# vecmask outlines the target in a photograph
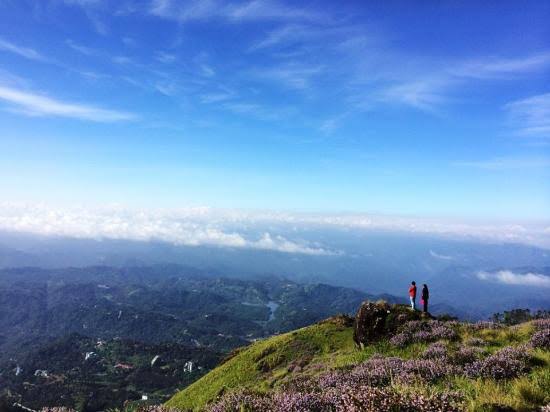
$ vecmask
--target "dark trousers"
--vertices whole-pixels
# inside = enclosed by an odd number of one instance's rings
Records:
[[[423,310],[424,312],[428,312],[428,299],[423,299]]]

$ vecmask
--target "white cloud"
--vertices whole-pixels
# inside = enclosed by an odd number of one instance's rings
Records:
[[[38,61],[46,61],[47,59],[37,51],[33,49],[16,45],[1,38],[0,39],[0,50],[6,51],[14,54],[18,55],[27,59]]]
[[[518,131],[521,135],[546,138],[550,138],[550,93],[546,93],[511,102],[504,107],[510,115]]]
[[[550,277],[536,273],[516,273],[509,270],[502,270],[495,272],[489,272],[481,271],[477,273],[477,277],[482,280],[491,281],[511,285],[515,285],[539,287],[550,287]]]
[[[453,260],[455,259],[451,256],[441,254],[437,253],[432,250],[429,251],[429,252],[432,257],[443,260]]]
[[[311,255],[331,255],[337,252],[298,240],[290,240],[280,235],[274,235],[266,231],[248,236],[227,227],[230,222],[227,216],[221,216],[207,208],[193,208],[170,211],[165,210],[133,211],[120,208],[88,209],[72,209],[68,210],[52,209],[42,206],[26,206],[0,203],[0,230],[27,232],[45,235],[100,239],[121,239],[142,241],[159,240],[181,245],[194,246],[204,245],[237,248],[264,250]]]
[[[338,215],[322,214],[311,214],[213,209],[206,207],[167,209],[150,209],[138,210],[119,207],[58,209],[42,205],[25,205],[0,202],[0,230],[20,231],[49,235],[89,238],[106,238],[140,240],[159,240],[185,245],[205,245],[268,250],[315,255],[340,254],[338,250],[308,237],[307,241],[300,237],[300,233],[309,232],[313,229],[323,229],[402,232],[424,235],[433,235],[456,239],[502,243],[509,242],[529,244],[550,248],[550,228],[547,221],[529,226],[516,224],[482,224],[451,222],[429,219],[359,214]],[[430,251],[432,257],[448,260],[453,257]]]
[[[71,118],[100,122],[111,122],[132,120],[137,117],[130,113],[110,110],[83,104],[67,103],[48,97],[0,85],[0,99],[15,107],[18,112],[29,115],[51,116]]]

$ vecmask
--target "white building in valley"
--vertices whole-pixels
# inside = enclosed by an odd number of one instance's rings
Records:
[[[194,363],[191,361],[187,361],[184,365],[184,372],[190,373],[193,372],[194,367]]]

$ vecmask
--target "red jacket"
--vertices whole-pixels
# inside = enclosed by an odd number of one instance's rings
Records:
[[[416,296],[417,289],[415,285],[411,285],[411,287],[409,289],[409,293],[410,297],[411,297],[415,298]]]

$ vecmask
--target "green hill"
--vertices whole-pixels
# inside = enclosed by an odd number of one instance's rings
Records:
[[[328,367],[338,367],[361,359],[362,355],[355,350],[352,338],[353,330],[349,321],[344,317],[331,319],[311,326],[256,342],[249,346],[236,351],[221,365],[173,397],[166,405],[182,409],[199,410],[222,393],[238,388],[246,388],[262,391],[267,391],[283,382],[290,376],[294,376],[298,373],[306,373],[315,365],[322,365]]]
[[[201,411],[209,404],[232,393],[239,393],[244,390],[259,402],[274,402],[274,393],[313,394],[319,399],[326,390],[333,394],[344,388],[354,396],[354,385],[363,385],[357,393],[366,391],[365,385],[379,388],[373,396],[395,396],[404,398],[398,402],[446,402],[447,398],[457,399],[456,410],[495,410],[506,405],[514,410],[533,410],[550,402],[550,353],[548,349],[548,321],[529,322],[518,326],[506,327],[489,323],[476,325],[453,322],[416,322],[407,327],[421,328],[416,332],[401,331],[396,337],[383,339],[360,350],[354,345],[352,320],[341,315],[305,328],[259,341],[234,352],[225,362],[172,398],[165,406],[185,410]],[[362,377],[351,386],[347,381],[344,386],[335,385],[319,390],[319,377],[334,373],[335,380],[356,376]],[[385,360],[384,372],[392,362],[397,365],[387,381],[372,375]],[[236,396],[230,402],[241,402],[242,410],[254,410],[247,399]],[[370,410],[359,397],[352,402],[365,407],[356,410]]]

